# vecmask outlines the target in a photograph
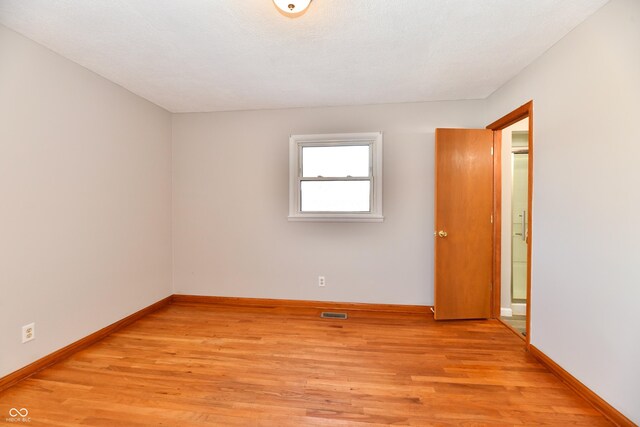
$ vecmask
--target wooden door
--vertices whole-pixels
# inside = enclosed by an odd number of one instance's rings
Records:
[[[436,187],[435,192],[435,316],[436,320],[487,318],[491,317],[491,299],[493,263],[493,131],[484,129],[436,129],[435,154]]]

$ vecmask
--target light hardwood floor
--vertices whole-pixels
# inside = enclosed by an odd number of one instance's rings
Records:
[[[352,311],[348,320],[325,320],[318,318],[319,310],[309,308],[239,307],[179,303],[168,306],[115,333],[104,340],[0,393],[0,426],[12,407],[29,409],[30,425],[63,426],[77,425],[106,426],[346,426],[401,425],[428,426],[541,425],[564,426],[610,425],[603,417],[556,378],[526,352],[522,341],[498,321],[435,322],[431,316]]]

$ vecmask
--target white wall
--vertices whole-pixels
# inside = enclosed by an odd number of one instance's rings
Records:
[[[170,131],[170,114],[110,82],[7,29],[0,27],[0,377],[171,294],[170,212],[171,208]],[[21,325],[36,322],[36,340],[21,345]]]
[[[173,115],[174,287],[176,293],[228,296],[428,305],[433,304],[433,163],[435,127],[482,127],[480,101],[325,108]],[[288,222],[288,138],[290,134],[384,131],[384,223],[326,223]],[[327,287],[318,288],[317,275],[326,275]]]
[[[640,0],[614,0],[583,23],[488,100],[489,122],[529,100],[534,99],[534,187],[532,269],[532,343],[636,423],[640,421],[640,332],[637,314],[640,301],[640,227],[638,221],[640,209],[640,125]]]

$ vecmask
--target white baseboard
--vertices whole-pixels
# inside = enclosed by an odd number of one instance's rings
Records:
[[[526,303],[512,303],[511,306],[512,311],[513,315],[526,315]]]
[[[513,313],[512,309],[510,308],[505,308],[501,307],[500,313],[501,317],[512,317]]]

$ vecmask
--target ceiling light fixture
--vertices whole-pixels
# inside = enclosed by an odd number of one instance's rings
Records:
[[[285,15],[289,17],[296,17],[301,15],[305,12],[312,0],[273,0],[274,3],[279,10]]]

